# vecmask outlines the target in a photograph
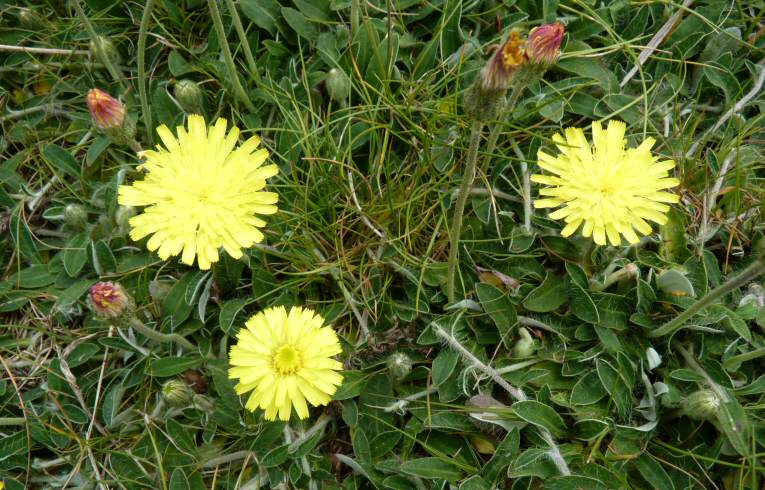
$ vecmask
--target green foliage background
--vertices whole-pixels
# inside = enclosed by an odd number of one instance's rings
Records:
[[[216,2],[241,89],[229,72],[207,3],[199,0],[116,1],[94,0],[19,2],[0,0],[0,153],[0,257],[4,266],[0,282],[0,475],[7,488],[327,488],[430,489],[546,488],[763,488],[765,295],[756,282],[704,310],[671,338],[648,338],[649,333],[756,259],[751,249],[762,236],[763,116],[763,2],[707,0],[694,2],[567,0],[369,0],[247,0]],[[94,132],[84,100],[94,86],[121,97],[138,124],[139,143],[151,146],[156,124],[182,125],[185,114],[172,95],[181,78],[199,83],[206,119],[221,117],[263,138],[281,172],[269,184],[280,196],[280,213],[268,219],[267,239],[238,262],[224,256],[210,273],[161,260],[127,237],[124,213],[116,205],[116,187],[137,177],[135,153]],[[626,121],[631,145],[654,136],[658,153],[677,162],[681,200],[659,232],[631,247],[593,247],[588,239],[559,237],[560,225],[537,210],[529,234],[523,228],[520,161],[536,170],[535,155],[560,129],[613,118]],[[249,314],[276,304],[311,306],[343,336],[346,381],[329,407],[313,409],[311,419],[286,426],[245,411],[226,376],[228,346]],[[495,149],[483,152],[463,227],[458,302],[448,306],[445,291],[449,212],[460,181],[470,123],[462,112],[462,94],[508,27],[529,28],[558,19],[566,24],[563,59],[537,84],[526,90],[514,110],[490,125],[502,129]],[[93,319],[85,303],[86,290],[98,280],[120,281],[135,297],[141,318],[158,331],[180,334],[200,347],[193,353]],[[484,373],[435,334],[441,329],[532,399],[515,405]],[[185,407],[160,404],[160,386],[170,378],[194,382],[199,393]],[[678,11],[681,19],[630,82],[621,83],[652,36]],[[574,475],[560,477],[535,426],[552,431]],[[91,30],[113,43],[112,71],[90,52]],[[393,352],[406,354],[415,366],[403,379],[392,376],[386,361]],[[711,388],[727,398],[704,412],[688,395]],[[87,212],[86,224],[65,220],[65,208],[75,203]],[[515,350],[521,326],[534,335],[534,350]],[[8,45],[82,51],[44,54],[10,50]],[[495,408],[475,409],[478,394],[494,396]],[[629,264],[637,265],[640,278],[611,276]],[[706,195],[719,183],[719,196],[705,207]]]

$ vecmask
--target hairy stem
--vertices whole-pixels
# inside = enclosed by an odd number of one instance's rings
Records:
[[[459,241],[464,210],[469,193],[470,186],[471,188],[475,176],[481,135],[483,127],[483,122],[477,120],[472,123],[468,155],[465,170],[458,196],[451,227],[449,231],[450,245],[448,264],[447,291],[448,301],[453,302],[455,298],[455,275],[458,264],[459,254]]]
[[[137,78],[139,95],[142,111],[144,124],[146,128],[148,142],[151,147],[153,138],[153,131],[151,113],[149,108],[146,84],[146,76],[145,57],[148,28],[154,4],[154,0],[146,0],[139,28],[138,44],[137,49]]]
[[[242,23],[237,11],[235,3],[233,0],[226,0],[227,5],[235,28],[241,43],[251,76],[259,83],[260,81],[260,77],[254,57]]]
[[[255,108],[241,84],[236,68],[227,40],[225,31],[220,13],[217,4],[217,0],[208,0],[208,6],[223,55],[225,64],[235,92],[237,97],[249,110],[254,112]]]
[[[181,346],[185,349],[192,351],[197,350],[196,346],[178,334],[165,334],[157,331],[145,325],[141,320],[135,318],[131,320],[130,325],[134,329],[146,337],[160,343],[175,343]]]

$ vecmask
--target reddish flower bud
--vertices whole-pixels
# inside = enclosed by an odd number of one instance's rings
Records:
[[[100,130],[105,130],[121,128],[125,119],[125,106],[118,100],[100,89],[94,88],[89,91],[87,97],[87,104],[93,120],[93,124]]]
[[[559,22],[546,24],[533,29],[529,35],[526,46],[526,53],[530,62],[551,65],[556,62],[560,53],[559,49],[561,44],[564,33],[564,26]]]
[[[496,52],[482,70],[479,76],[479,79],[483,90],[490,91],[506,91],[509,87],[513,76],[518,67],[526,62],[523,46],[524,43],[518,31],[514,30],[510,32],[508,39]]]
[[[94,314],[99,317],[113,319],[121,316],[127,313],[132,309],[133,301],[120,284],[109,282],[98,282],[89,289],[89,304]]]

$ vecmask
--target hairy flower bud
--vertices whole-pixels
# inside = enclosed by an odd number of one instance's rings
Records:
[[[116,47],[111,40],[102,36],[96,36],[90,43],[90,49],[94,59],[104,62],[110,62],[116,65],[120,64],[122,62],[122,58]]]
[[[25,29],[32,31],[40,32],[46,28],[45,22],[39,14],[33,10],[21,6],[18,10],[18,17],[20,25]]]
[[[135,123],[127,116],[125,105],[121,102],[107,93],[99,89],[95,88],[89,91],[87,97],[87,104],[92,117],[94,126],[102,132],[113,142],[117,144],[129,144],[134,138],[136,130]]]
[[[122,126],[125,119],[126,112],[125,107],[120,101],[100,89],[94,88],[89,91],[87,97],[87,105],[92,117],[94,126],[100,130],[116,129]]]
[[[514,30],[509,33],[508,40],[498,49],[480,72],[475,81],[465,96],[465,107],[468,114],[475,119],[481,121],[487,121],[495,119],[505,109],[505,94],[512,85],[515,74],[526,62],[526,56],[524,50],[524,41],[518,31]]]
[[[105,319],[115,319],[132,314],[134,309],[134,304],[132,299],[119,283],[105,282],[98,282],[90,288],[88,300],[90,307],[95,316]]]
[[[536,349],[535,342],[526,328],[520,326],[519,331],[520,338],[513,347],[513,356],[522,359],[528,358],[533,355]]]
[[[185,112],[189,114],[202,114],[203,110],[204,100],[203,94],[197,83],[188,79],[184,79],[177,82],[173,89],[174,96],[178,103]]]
[[[722,402],[718,396],[714,391],[708,389],[704,389],[691,393],[682,403],[683,412],[690,418],[701,420],[714,420],[722,404]]]
[[[526,53],[530,63],[541,63],[549,66],[556,62],[560,53],[560,47],[564,33],[564,26],[559,22],[555,22],[550,24],[546,24],[533,29],[530,33],[526,45]]]
[[[119,234],[123,236],[128,234],[130,229],[129,220],[137,214],[136,209],[132,206],[119,206],[115,213],[115,222],[117,226],[117,230]]]
[[[334,101],[343,103],[347,101],[351,92],[351,85],[348,75],[342,71],[336,68],[332,68],[327,74],[325,80],[325,84],[327,92],[331,99]]]
[[[399,381],[406,377],[412,370],[412,360],[405,354],[401,352],[395,352],[389,356],[386,364],[391,376],[395,381]]]
[[[171,406],[180,406],[188,404],[192,401],[193,393],[192,389],[183,381],[175,379],[172,379],[165,382],[162,386],[161,391],[161,395],[164,402]]]
[[[81,230],[85,228],[88,222],[88,217],[87,212],[84,207],[78,204],[73,203],[67,205],[64,209],[64,218],[66,226],[72,229]]]

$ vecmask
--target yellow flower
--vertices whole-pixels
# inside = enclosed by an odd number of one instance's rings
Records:
[[[336,371],[342,370],[342,364],[331,357],[342,352],[338,337],[330,327],[323,326],[324,318],[307,308],[293,307],[289,312],[282,306],[267,309],[251,317],[237,335],[238,343],[231,348],[229,378],[240,379],[234,390],[240,395],[254,389],[245,406],[253,412],[259,407],[265,410],[265,419],[270,420],[289,420],[293,405],[299,418],[303,419],[309,416],[307,402],[315,406],[326,405],[344,378]]]
[[[221,118],[208,130],[202,116],[192,115],[188,119],[188,131],[183,127],[177,127],[177,139],[165,125],[160,126],[157,131],[164,145],[141,153],[146,162],[137,168],[147,171],[144,180],[119,188],[118,204],[133,206],[147,206],[142,213],[130,219],[131,237],[134,241],[150,235],[147,245],[150,251],[157,250],[162,259],[181,254],[182,262],[192,265],[196,256],[200,269],[207,270],[217,259],[220,246],[233,258],[242,257],[242,249],[262,241],[264,237],[259,229],[266,223],[255,214],[272,214],[276,212],[277,193],[263,191],[265,180],[279,172],[276,165],[262,165],[269,155],[267,149],[257,149],[261,140],[255,135],[235,149],[240,131],[235,126],[226,134],[226,120]]]
[[[550,186],[540,190],[540,195],[545,197],[534,202],[537,208],[562,207],[549,215],[552,219],[564,219],[566,225],[561,232],[561,236],[570,236],[581,226],[584,237],[592,236],[596,244],[605,245],[607,239],[614,246],[621,244],[621,235],[631,244],[639,241],[636,231],[644,235],[651,234],[651,227],[645,220],[666,224],[669,206],[663,203],[676,203],[679,199],[678,195],[661,191],[677,186],[680,181],[667,175],[674,166],[671,160],[660,161],[650,152],[655,141],[649,137],[636,148],[626,148],[625,134],[626,124],[619,121],[610,121],[606,130],[597,121],[592,123],[593,145],[589,144],[581,128],[567,128],[564,139],[559,133],[552,137],[561,154],[554,157],[542,151],[538,152],[539,167],[555,175],[532,175],[532,181]]]

